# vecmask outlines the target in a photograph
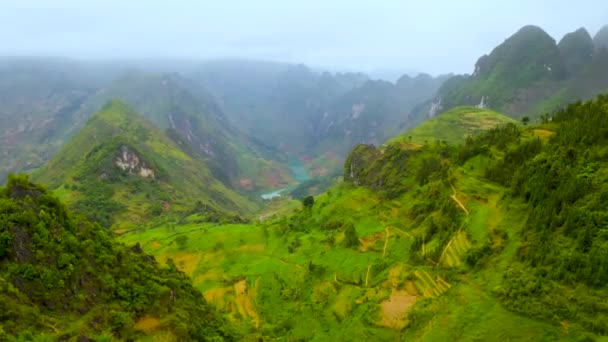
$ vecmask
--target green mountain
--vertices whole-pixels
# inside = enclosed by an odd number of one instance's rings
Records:
[[[608,78],[604,66],[608,63],[606,53],[601,49],[593,48],[594,43],[585,29],[580,29],[564,36],[559,44],[540,28],[533,26],[526,26],[498,46],[488,55],[483,56],[476,62],[474,74],[456,76],[446,81],[438,92],[434,100],[425,106],[418,108],[418,112],[426,112],[431,115],[437,113],[437,108],[448,109],[464,105],[475,105],[495,109],[512,117],[519,118],[526,116],[537,118],[541,115],[551,112],[570,102],[592,98],[608,89]],[[595,46],[602,40],[600,31],[595,40]]]
[[[525,126],[494,112],[472,108],[460,108],[441,115],[407,133],[423,143],[409,145],[398,139],[378,148],[368,144],[354,147],[344,165],[344,182],[300,206],[294,201],[275,202],[260,218],[260,224],[219,226],[190,224],[177,228],[189,237],[187,244],[175,245],[174,229],[169,225],[150,230],[129,232],[120,238],[129,244],[140,243],[143,249],[159,258],[178,257],[176,265],[193,278],[195,286],[251,339],[348,340],[366,336],[375,340],[592,340],[608,334],[606,299],[608,295],[604,224],[603,191],[607,166],[602,156],[606,146],[608,96],[567,107],[537,125]],[[451,127],[456,133],[425,141],[426,134],[444,134]]]
[[[208,304],[183,273],[177,270],[174,264],[159,265],[152,256],[144,254],[138,245],[129,248],[117,242],[106,230],[80,216],[75,216],[53,195],[40,186],[30,183],[27,176],[9,176],[6,187],[0,188],[0,338],[4,341],[48,341],[52,340],[81,341],[140,340],[162,338],[166,340],[232,340],[236,337],[229,324]]]
[[[124,71],[130,68],[128,63],[88,63],[59,59],[46,59],[0,58],[0,125],[0,141],[2,145],[0,153],[0,179],[4,179],[8,172],[23,171],[35,168],[50,160],[65,142],[78,132],[92,115],[101,109],[106,102],[114,98],[121,99],[163,130],[171,130],[169,134],[180,136],[189,146],[188,153],[196,154],[205,159],[214,175],[228,186],[243,192],[254,192],[264,189],[282,187],[294,182],[287,167],[287,157],[276,149],[243,134],[227,121],[215,98],[197,85],[180,75],[156,70],[166,68],[177,71],[177,66],[170,64],[164,67],[148,66],[148,71]]]
[[[229,187],[244,191],[253,191],[284,186],[292,182],[286,163],[286,157],[277,150],[262,144],[241,133],[228,122],[212,95],[201,90],[193,91],[196,87],[188,80],[176,74],[164,74],[132,71],[123,75],[89,100],[85,109],[86,113],[96,110],[109,100],[115,98],[122,100],[157,126],[180,138],[184,144],[188,146],[187,151],[204,159],[215,176]]]
[[[107,103],[57,154],[53,159],[34,173],[33,178],[50,186],[77,212],[85,214],[91,219],[100,222],[102,226],[124,229],[143,224],[161,216],[173,215],[184,216],[197,213],[207,220],[240,220],[239,216],[249,213],[256,206],[228,188],[214,177],[208,165],[201,159],[184,152],[185,140],[175,136],[171,139],[148,121],[117,100]]]
[[[541,84],[546,85],[560,80],[565,77],[566,70],[556,43],[551,37],[540,28],[533,26],[526,26],[509,38],[502,44],[497,47],[488,55],[484,55],[477,61],[473,75],[469,77],[451,80],[457,86],[450,84],[442,87],[440,94],[442,105],[447,109],[461,105],[472,105],[483,104],[494,109],[502,110],[511,104],[521,89],[528,89]]]

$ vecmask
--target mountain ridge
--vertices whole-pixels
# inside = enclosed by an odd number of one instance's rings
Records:
[[[112,100],[105,105],[100,112],[90,118],[86,125],[61,150],[54,159],[32,174],[33,178],[61,191],[62,198],[75,207],[77,212],[85,213],[92,219],[100,220],[105,227],[114,227],[114,223],[121,220],[133,225],[152,219],[160,214],[168,215],[173,214],[182,215],[201,206],[207,207],[209,219],[217,220],[225,218],[239,220],[238,215],[245,215],[256,206],[226,187],[215,178],[204,161],[188,155],[179,147],[184,142],[171,140],[150,122],[140,116],[119,100]]]

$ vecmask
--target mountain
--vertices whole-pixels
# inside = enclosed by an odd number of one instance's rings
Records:
[[[292,182],[286,163],[286,156],[277,150],[245,135],[229,123],[213,96],[202,89],[197,88],[190,80],[177,74],[157,73],[137,71],[131,71],[123,75],[104,88],[87,102],[84,112],[92,112],[99,109],[102,104],[113,98],[120,99],[163,130],[169,130],[169,134],[177,136],[188,146],[187,152],[205,159],[214,176],[230,187],[243,191],[256,191],[262,189],[282,187]]]
[[[540,28],[533,26],[526,26],[520,30],[496,48],[488,55],[484,55],[477,61],[473,75],[467,77],[451,80],[454,84],[448,83],[441,89],[439,94],[443,108],[448,109],[461,105],[473,105],[482,104],[500,111],[512,105],[519,93],[525,90],[532,92],[538,87],[558,81],[565,77],[565,67],[560,55],[560,51],[554,40]]]
[[[559,43],[558,47],[566,68],[570,74],[575,74],[580,70],[584,68],[591,63],[594,52],[594,44],[592,39],[586,29],[581,28],[576,31],[566,34]]]
[[[608,25],[602,27],[595,36],[593,40],[595,45],[596,49],[600,50],[601,49],[608,49]]]
[[[0,70],[3,74],[0,120],[4,127],[0,134],[3,144],[0,153],[0,180],[9,172],[31,170],[45,163],[110,99],[120,99],[160,128],[180,138],[188,145],[187,152],[203,158],[215,177],[229,187],[245,193],[256,193],[262,190],[282,188],[297,183],[287,162],[296,156],[302,159],[313,176],[324,175],[338,170],[347,151],[357,143],[366,142],[380,143],[400,131],[424,119],[424,115],[412,114],[416,105],[433,97],[439,87],[447,77],[433,77],[423,74],[413,77],[403,76],[395,84],[382,81],[372,81],[362,73],[333,73],[317,71],[306,66],[257,61],[225,60],[202,62],[148,61],[86,62],[68,60],[30,59],[0,59]]]
[[[607,72],[599,67],[604,65],[606,57],[602,50],[595,49],[587,31],[581,28],[564,36],[559,44],[539,27],[526,26],[498,46],[488,55],[483,56],[477,61],[473,75],[459,75],[445,81],[434,100],[419,108],[417,112],[425,112],[429,115],[436,113],[438,108],[445,110],[464,105],[477,105],[494,109],[515,118],[526,116],[536,118],[543,113],[551,112],[570,102],[595,97],[608,87],[608,80],[605,76]],[[597,35],[595,41],[601,40]]]
[[[435,78],[425,74],[421,74],[415,77],[403,76],[394,84],[383,81],[369,81],[337,98],[327,109],[319,127],[320,134],[317,142],[313,149],[312,155],[322,156],[311,162],[313,173],[324,173],[319,170],[333,170],[343,163],[344,157],[353,146],[362,143],[379,145],[404,129],[413,126],[425,118],[412,114],[415,105],[433,97],[447,76],[442,76]]]
[[[107,228],[128,229],[150,222],[155,218],[175,216],[181,217],[197,213],[205,219],[213,221],[226,220],[241,220],[238,216],[247,214],[256,206],[228,188],[214,176],[208,164],[201,159],[183,152],[187,141],[175,136],[170,138],[148,121],[134,112],[125,104],[115,99],[107,103],[102,110],[89,119],[87,123],[69,142],[65,144],[53,159],[34,172],[33,179],[43,182],[56,191],[76,212],[84,214]]]
[[[248,134],[271,146],[278,146],[285,150],[292,152],[301,151],[314,142],[317,134],[317,127],[327,103],[337,96],[363,83],[367,78],[360,74],[339,74],[319,73],[303,65],[292,65],[245,61],[220,61],[203,65],[192,77],[200,82],[203,89],[207,89],[219,98],[225,113],[234,124]]]
[[[290,65],[237,61],[224,61],[203,66],[190,76],[199,82],[201,86],[220,99],[220,105],[230,120],[247,134],[271,146],[276,146],[286,152],[298,155],[304,159],[307,167],[314,176],[325,175],[339,168],[347,151],[357,143],[366,142],[381,143],[401,129],[409,127],[423,118],[408,115],[414,106],[433,97],[439,87],[447,77],[443,76],[435,78],[422,74],[415,77],[403,76],[395,83],[369,80],[366,75],[355,73],[321,73],[302,65]]]
[[[0,152],[0,180],[4,180],[8,172],[35,168],[45,162],[63,144],[65,135],[71,130],[71,126],[78,121],[70,115],[78,109],[94,92],[101,82],[100,77],[90,76],[82,65],[64,59],[20,59],[0,58],[0,65]]]
[[[89,118],[111,99],[117,98],[126,102],[160,128],[184,139],[189,146],[188,153],[194,153],[204,158],[216,177],[228,186],[243,192],[254,192],[264,189],[283,187],[294,182],[287,167],[287,157],[276,149],[241,133],[225,118],[214,96],[179,74],[163,72],[164,69],[188,71],[193,67],[172,64],[120,62],[83,62],[64,59],[34,58],[0,58],[0,93],[0,122],[3,128],[0,132],[2,147],[0,154],[0,179],[4,179],[8,172],[23,171],[36,168],[52,158],[59,148],[85,124]]]
[[[302,202],[285,200],[275,202],[257,225],[188,226],[188,242],[183,248],[173,243],[173,229],[169,226],[159,227],[152,232],[131,231],[120,238],[128,244],[140,243],[145,251],[162,258],[179,255],[178,267],[191,276],[198,289],[253,340],[293,339],[306,340],[355,340],[365,335],[376,341],[413,340],[599,340],[608,333],[606,300],[608,293],[607,281],[604,195],[608,165],[602,153],[606,149],[608,96],[584,103],[576,103],[546,118],[539,124],[520,125],[492,111],[464,107],[432,118],[432,125],[420,126],[402,135],[444,134],[415,145],[391,140],[385,146],[357,145],[349,154],[343,169],[343,181],[323,194]],[[445,131],[451,128],[471,135],[456,134],[448,144]]]
[[[26,176],[9,176],[6,187],[0,188],[0,339],[8,341],[73,340],[83,341],[98,340],[106,341],[113,340],[169,339],[182,340],[232,340],[237,337],[230,325],[208,304],[183,273],[177,270],[174,264],[161,265],[151,256],[143,253],[139,245],[128,248],[115,240],[112,235],[98,225],[71,213],[61,201],[41,186],[32,184]]]

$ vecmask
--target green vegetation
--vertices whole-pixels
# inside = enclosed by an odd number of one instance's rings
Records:
[[[443,141],[417,145],[400,139],[380,148],[360,144],[349,155],[344,167],[344,181],[321,195],[303,201],[276,199],[260,215],[258,224],[230,224],[206,221],[202,210],[185,217],[169,216],[155,225],[142,225],[121,233],[121,242],[136,246],[129,252],[148,261],[140,249],[154,256],[159,264],[169,263],[169,267],[147,272],[150,277],[179,269],[227,321],[219,323],[213,311],[206,310],[208,324],[193,325],[223,338],[309,340],[348,340],[363,337],[376,340],[565,340],[598,339],[607,334],[608,299],[603,204],[608,127],[603,119],[608,113],[608,96],[573,105],[545,119],[544,124],[523,126],[507,119],[500,125],[469,125],[475,128],[456,146]],[[176,336],[194,336],[192,329],[182,335],[177,326],[163,325],[174,314],[150,299],[135,313],[117,314],[109,327],[87,328],[86,334],[112,334],[116,336],[158,335],[167,331]],[[0,253],[6,265],[23,256],[18,233],[10,229],[0,235]],[[16,335],[21,323],[2,327],[10,335]],[[48,279],[40,273],[23,273],[23,279]],[[55,333],[44,326],[32,326],[31,333]],[[61,239],[56,255],[67,249],[70,239]],[[76,336],[85,329],[80,325],[69,325]],[[31,305],[39,310],[51,310],[41,301]],[[47,295],[55,298],[60,288],[54,285]],[[477,115],[477,120],[484,122],[488,115]],[[16,190],[5,190],[8,200]],[[13,189],[16,181],[12,177],[8,189]],[[103,297],[104,301],[114,302],[116,297]],[[64,186],[58,192],[71,196]],[[136,285],[127,282],[131,294]],[[66,332],[68,326],[53,324]],[[75,308],[85,304],[74,300]],[[47,216],[36,211],[39,219]],[[193,327],[187,320],[182,326]]]
[[[191,285],[187,277],[170,261],[162,267],[152,257],[143,253],[139,245],[129,248],[117,243],[107,231],[80,216],[75,216],[54,196],[42,188],[29,182],[28,176],[9,176],[6,188],[0,188],[0,339],[11,341],[27,341],[72,340],[86,338],[98,340],[130,340],[143,338],[147,335],[186,340],[209,340],[234,339],[235,335],[228,325]]]
[[[174,216],[183,217],[195,214],[203,215],[207,221],[242,221],[241,215],[249,214],[256,206],[226,187],[213,176],[206,163],[195,156],[190,156],[183,152],[177,144],[148,122],[119,101],[110,101],[100,112],[93,116],[81,131],[58,153],[56,158],[34,173],[33,178],[48,185],[77,212],[84,214],[108,228],[129,229],[140,224],[148,224],[162,216]]]
[[[484,105],[516,118],[527,116],[534,120],[547,113],[551,113],[567,103],[582,99],[590,99],[605,91],[608,86],[608,77],[606,66],[608,62],[608,53],[599,47],[602,33],[598,33],[595,40],[595,47],[590,35],[585,29],[579,29],[564,36],[559,44],[539,27],[526,26],[498,46],[488,55],[483,56],[477,61],[473,75],[456,76],[447,80],[437,94],[436,100],[445,110],[464,105]]]
[[[272,66],[254,76],[215,79],[202,70],[191,84],[176,76],[131,73],[93,99],[119,96],[146,114],[149,122],[117,99],[109,102],[87,122],[54,159],[32,173],[32,179],[48,185],[52,192],[30,182],[28,176],[9,176],[6,188],[0,188],[0,340],[18,341],[79,340],[201,340],[372,341],[530,340],[606,340],[608,335],[608,217],[605,206],[608,193],[608,95],[553,111],[562,103],[607,89],[608,51],[582,29],[568,35],[558,44],[538,27],[525,27],[477,63],[475,75],[450,78],[439,91],[443,106],[450,109],[378,146],[396,127],[407,128],[423,118],[414,111],[412,98],[424,98],[444,80],[425,76],[403,77],[395,85],[350,74],[320,75],[304,67]],[[261,115],[238,124],[258,133],[259,142],[233,130],[203,88],[210,83],[233,118],[251,112]],[[269,200],[262,209],[252,195],[266,186],[292,195]],[[331,172],[347,148],[364,140],[346,155],[341,177]],[[43,141],[56,141],[76,126],[59,127]],[[278,146],[289,138],[291,158],[263,144]],[[237,83],[239,99],[224,102]],[[519,121],[487,109],[487,105],[518,117]],[[271,123],[282,131],[270,135]],[[303,182],[297,187],[289,186],[294,180]]]
[[[415,147],[398,140],[381,149],[360,144],[350,153],[344,168],[344,182],[316,198],[313,205],[294,214],[255,225],[193,225],[152,228],[128,233],[121,238],[130,244],[140,242],[145,250],[162,260],[174,256],[177,267],[189,274],[208,300],[237,322],[240,332],[251,338],[280,338],[314,340],[343,339],[364,336],[378,340],[493,340],[509,338],[520,340],[567,340],[594,339],[606,334],[604,323],[607,319],[604,257],[600,204],[603,179],[602,158],[606,143],[602,120],[608,109],[606,97],[584,104],[576,104],[547,119],[545,124],[525,127],[506,119],[506,124],[467,136],[460,146],[432,143]],[[185,249],[175,243],[175,234],[190,236]]]
[[[467,136],[482,132],[510,122],[515,122],[513,119],[488,109],[481,109],[474,107],[457,107],[428,120],[409,130],[389,140],[388,144],[399,142],[406,144],[410,143],[416,145],[429,144],[439,142],[446,142],[450,144],[459,144],[463,142]]]

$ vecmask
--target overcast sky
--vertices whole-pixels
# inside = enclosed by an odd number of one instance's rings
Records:
[[[524,25],[531,24],[541,26],[558,41],[564,34],[583,26],[593,35],[608,21],[608,0],[443,0],[385,0],[366,1],[348,0],[233,0],[144,0],[0,0],[0,55],[45,55],[87,58],[179,57],[200,58],[240,57],[302,63],[313,66],[344,70],[351,69],[367,71],[375,69],[419,70],[434,74],[451,72],[470,73],[477,58],[490,50]]]

